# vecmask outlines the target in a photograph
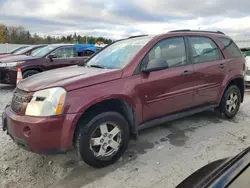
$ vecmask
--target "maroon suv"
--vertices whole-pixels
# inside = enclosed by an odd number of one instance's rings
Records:
[[[79,63],[83,62],[91,55],[95,52],[95,47],[92,47],[92,45],[84,44],[52,44],[47,46],[43,48],[31,53],[27,55],[10,56],[0,59],[0,83],[9,84],[16,84],[17,73],[17,69],[20,67],[24,78],[26,78],[32,75],[49,70],[68,66],[75,65]]]
[[[95,167],[104,167],[117,161],[127,148],[130,135],[136,135],[142,129],[214,108],[228,118],[234,117],[238,111],[244,96],[244,86],[245,60],[240,51],[231,38],[220,32],[208,32],[184,30],[185,31],[174,31],[155,36],[137,36],[117,41],[97,53],[84,64],[50,71],[30,77],[19,83],[16,89],[10,106],[6,107],[3,116],[3,127],[18,145],[32,152],[41,153],[64,152],[74,146],[81,157],[88,164]]]

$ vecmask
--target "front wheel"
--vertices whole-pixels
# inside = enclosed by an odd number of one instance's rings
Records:
[[[224,114],[226,118],[230,119],[234,117],[237,113],[239,109],[241,102],[241,93],[238,87],[234,85],[232,85],[226,90],[224,94],[221,102],[219,107],[220,111],[220,112]]]
[[[129,140],[129,127],[127,122],[122,115],[116,112],[104,112],[92,118],[92,119],[86,123],[84,119],[79,122],[80,129],[76,132],[76,147],[77,151],[80,156],[87,164],[96,168],[104,167],[114,163],[120,158],[127,148]]]

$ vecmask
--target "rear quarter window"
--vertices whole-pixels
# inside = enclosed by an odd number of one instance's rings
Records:
[[[237,46],[233,41],[233,40],[226,38],[220,38],[220,39],[224,46],[224,49],[222,50],[227,50],[233,58],[243,57],[243,55],[240,50]]]

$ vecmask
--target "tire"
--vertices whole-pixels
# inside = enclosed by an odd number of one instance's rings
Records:
[[[112,164],[116,162],[123,154],[128,147],[129,137],[129,126],[127,122],[122,115],[116,112],[104,112],[93,117],[88,120],[83,118],[79,123],[77,127],[79,127],[75,135],[75,146],[78,154],[82,159],[86,163],[91,166],[97,168],[101,168]],[[108,132],[109,130],[108,136],[105,137],[104,130],[102,132],[101,127],[105,127],[106,125]],[[111,131],[116,132],[113,130],[121,131],[112,138]],[[107,153],[106,157],[101,151],[104,151],[104,148]],[[104,156],[96,156],[101,152]],[[112,142],[113,147],[118,149],[114,149],[110,146]],[[112,128],[114,125],[116,129]],[[97,139],[99,141],[92,141]],[[107,147],[104,147],[106,143]],[[114,147],[115,146],[120,146],[118,147]]]
[[[23,73],[23,77],[24,79],[31,76],[36,74],[40,72],[36,70],[28,70]]]
[[[231,85],[233,86],[228,87],[223,96],[223,97],[219,106],[219,111],[228,119],[234,118],[237,113],[240,107],[241,101],[241,97],[242,99],[241,93],[239,89],[236,85]],[[237,95],[237,100],[234,99],[236,99],[235,95],[236,97]],[[233,99],[231,99],[232,97],[233,95]],[[231,111],[230,109],[231,107]]]

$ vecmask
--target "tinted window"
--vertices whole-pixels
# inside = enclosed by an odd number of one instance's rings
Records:
[[[192,51],[193,57],[193,62],[196,63],[200,63],[214,61],[222,59],[222,55],[220,50],[216,44],[210,39],[205,37],[189,37],[189,39]]]
[[[151,60],[158,59],[163,59],[167,62],[169,67],[176,67],[181,66],[187,64],[186,52],[185,47],[184,39],[181,37],[177,37],[179,38],[171,38],[163,40],[156,44],[150,51],[145,58],[144,61],[147,61],[144,63],[150,63]],[[153,67],[153,65],[149,66],[152,67]]]
[[[93,54],[94,54],[94,52],[90,50],[87,50],[83,52],[83,56],[89,56]]]
[[[220,39],[223,44],[225,48],[230,54],[231,56],[236,58],[237,57],[242,57],[242,53],[241,52],[237,46],[231,39],[225,38],[220,38]]]
[[[56,58],[69,58],[76,57],[77,55],[76,51],[74,47],[64,47],[66,48],[61,48],[55,51],[54,53],[56,56]]]

